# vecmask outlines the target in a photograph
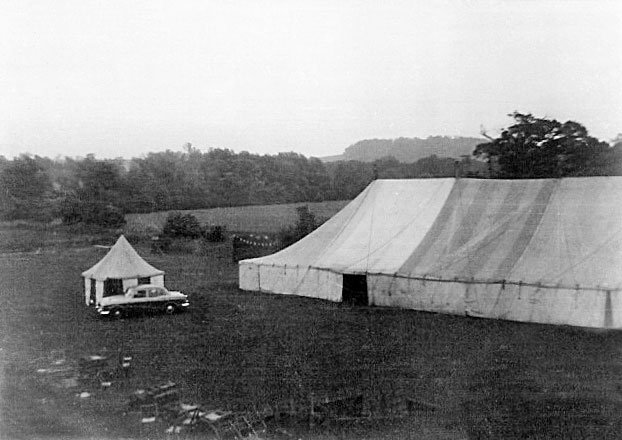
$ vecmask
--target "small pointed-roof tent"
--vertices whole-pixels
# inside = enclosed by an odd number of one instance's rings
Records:
[[[85,280],[85,301],[87,305],[99,303],[103,297],[121,293],[128,287],[140,284],[151,284],[164,286],[164,272],[147,263],[133,248],[122,234],[115,244],[101,260],[89,269],[81,273]]]

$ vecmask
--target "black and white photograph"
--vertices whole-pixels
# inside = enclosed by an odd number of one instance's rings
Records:
[[[0,0],[0,439],[12,440],[389,440],[622,439],[622,2],[610,0],[177,0]]]

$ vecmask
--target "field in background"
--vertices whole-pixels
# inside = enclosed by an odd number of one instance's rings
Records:
[[[315,214],[317,219],[323,218],[327,219],[334,215],[346,205],[349,201],[329,201],[313,203],[298,203],[278,205],[244,206],[182,211],[178,212],[194,214],[201,224],[226,226],[227,231],[266,233],[275,233],[284,227],[295,224],[298,219],[296,208],[302,206],[309,206],[310,211]],[[148,231],[155,233],[161,230],[170,211],[138,214],[126,214],[127,223],[124,229],[130,234],[134,233],[139,234]]]
[[[69,247],[56,246],[39,252],[0,255],[0,438],[140,438],[138,415],[127,411],[126,400],[134,390],[173,380],[180,386],[184,403],[199,403],[209,408],[240,409],[292,401],[304,405],[310,396],[363,394],[366,409],[377,415],[387,415],[368,423],[341,422],[324,426],[286,426],[293,438],[272,432],[264,438],[372,439],[381,438],[463,439],[468,438],[618,438],[622,428],[622,332],[597,332],[571,328],[475,319],[395,309],[358,307],[297,297],[243,292],[237,288],[237,266],[231,262],[228,244],[214,245],[206,255],[150,255],[147,244],[137,249],[152,264],[166,271],[166,285],[190,294],[191,307],[188,313],[171,316],[143,316],[117,321],[97,319],[84,305],[81,272],[100,259],[107,250],[95,247],[78,247],[70,243]],[[128,380],[114,382],[112,388],[61,387],[36,370],[50,366],[51,352],[61,349],[69,361],[84,355],[116,355],[119,350],[133,357],[133,373]],[[428,407],[407,417],[390,419],[402,409],[408,397]],[[87,399],[77,395],[86,390],[91,394]]]
[[[69,247],[77,247],[95,244],[112,245],[121,233],[136,238],[146,239],[161,232],[170,211],[158,212],[126,215],[127,224],[117,231],[104,231],[92,226],[88,227],[83,225],[63,226],[59,221],[49,224],[25,221],[0,222],[0,252],[34,252],[53,249],[60,251]],[[181,212],[194,214],[201,224],[225,226],[229,232],[246,232],[262,234],[273,234],[279,232],[282,228],[294,225],[298,220],[297,207],[306,205],[318,220],[330,218],[346,205],[349,201],[330,201],[328,202],[251,206],[182,211]]]

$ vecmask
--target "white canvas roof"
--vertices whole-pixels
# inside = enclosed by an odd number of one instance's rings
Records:
[[[378,180],[369,186],[340,212],[311,234],[283,251],[262,258],[251,260],[261,264],[312,266],[351,273],[356,272],[396,272],[424,237],[441,210],[453,186],[453,179],[421,179],[416,186],[406,180]]]
[[[145,261],[133,248],[122,234],[115,244],[105,256],[97,263],[89,269],[82,273],[82,277],[103,281],[107,279],[125,279],[143,277],[150,277],[164,274],[164,272],[155,268]]]

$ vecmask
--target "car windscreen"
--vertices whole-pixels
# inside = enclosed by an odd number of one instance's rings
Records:
[[[136,298],[145,298],[146,296],[146,290],[138,289],[139,290],[135,290],[134,293],[133,297]]]

